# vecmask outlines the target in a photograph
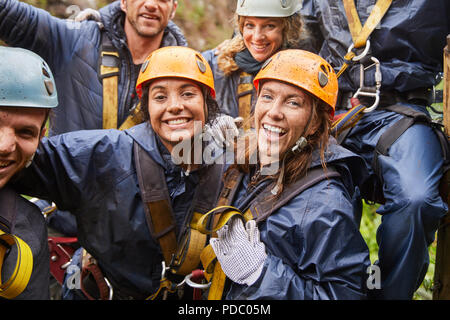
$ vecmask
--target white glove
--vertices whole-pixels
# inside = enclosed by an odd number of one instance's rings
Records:
[[[75,16],[74,21],[79,22],[86,20],[93,20],[97,22],[101,22],[101,16],[99,12],[99,11],[96,10],[91,8],[87,8],[81,11]]]
[[[218,238],[212,238],[210,242],[224,273],[234,282],[241,284],[245,284],[249,286],[256,282],[263,270],[264,262],[267,257],[265,250],[265,245],[260,240],[259,235],[259,231],[254,220],[247,221],[245,229],[241,218],[234,217],[223,227],[217,231]]]
[[[227,115],[220,115],[214,119],[211,124],[206,124],[203,132],[204,136],[212,137],[213,141],[221,148],[225,144],[226,147],[233,145],[234,139],[236,137],[239,135],[239,130],[236,124],[243,121],[241,117],[233,118]]]

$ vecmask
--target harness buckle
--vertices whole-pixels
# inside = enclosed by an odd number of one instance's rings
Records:
[[[370,57],[370,60],[374,63],[366,67],[365,67],[363,63],[360,63],[360,86],[356,92],[353,96],[353,98],[358,98],[356,97],[362,96],[371,97],[375,99],[374,103],[369,107],[368,107],[362,112],[366,113],[370,112],[376,109],[379,103],[380,99],[380,92],[382,77],[380,66],[380,63],[378,59],[374,57]],[[364,79],[365,71],[375,65],[375,72],[374,76],[375,80],[375,87],[368,87],[364,86]]]

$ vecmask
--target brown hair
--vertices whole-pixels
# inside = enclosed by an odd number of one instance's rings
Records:
[[[234,60],[234,56],[239,52],[244,50],[246,48],[242,36],[243,27],[245,19],[245,16],[241,16],[235,15],[234,20],[236,35],[230,40],[225,40],[218,48],[219,51],[217,59],[219,69],[227,76],[239,69],[239,68]],[[308,37],[308,33],[304,27],[303,19],[300,13],[296,13],[288,17],[281,18],[284,24],[283,27],[283,43],[279,50],[282,50],[288,48],[294,48],[298,47],[299,43]]]

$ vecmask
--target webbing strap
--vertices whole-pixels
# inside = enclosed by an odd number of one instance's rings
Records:
[[[243,117],[243,129],[246,130],[250,129],[250,123],[249,119],[251,114],[251,101],[252,95],[254,88],[252,81],[252,76],[246,72],[242,71],[240,75],[239,82],[237,90],[238,97],[239,111],[239,117]]]
[[[103,129],[117,129],[118,104],[118,77],[119,73],[118,60],[119,56],[118,52],[110,51],[102,51],[101,54],[102,63],[100,67],[100,76],[102,80],[103,88]],[[107,62],[111,62],[108,65]],[[117,63],[115,62],[117,59]]]
[[[349,27],[352,37],[355,48],[360,48],[365,46],[366,42],[370,35],[377,26],[389,8],[393,0],[378,0],[374,6],[368,18],[363,27],[360,21],[356,8],[354,0],[343,0],[343,3],[346,14]]]
[[[171,205],[169,201],[170,198],[168,193],[163,170],[154,161],[137,143],[134,143],[134,150],[136,169],[140,190],[145,207],[146,218],[149,229],[153,237],[159,242],[163,255],[165,263],[170,266],[172,254],[176,252],[177,242],[175,230],[175,220],[173,216]]]
[[[331,128],[331,133],[334,137],[338,138],[342,133],[348,129],[353,128],[362,117],[363,117],[366,106],[361,104],[358,99],[352,98],[352,101],[358,101],[351,109],[340,117],[333,121]]]
[[[390,6],[393,0],[378,0],[372,9],[370,14],[363,27],[362,25],[356,9],[354,0],[342,0],[344,7],[350,32],[352,36],[354,48],[358,49],[364,47],[370,35],[380,22]],[[344,62],[337,74],[338,79],[347,68],[350,62],[356,55],[354,51],[350,50],[344,57]]]
[[[8,299],[12,299],[19,295],[27,286],[31,276],[33,265],[33,255],[29,246],[22,240],[18,237],[14,235],[6,233],[0,230],[0,297]],[[5,282],[2,282],[1,277],[1,272],[6,253],[10,247],[7,246],[13,246],[14,244],[17,248],[17,253],[16,264],[13,272],[9,279]],[[8,244],[6,246],[2,243]]]

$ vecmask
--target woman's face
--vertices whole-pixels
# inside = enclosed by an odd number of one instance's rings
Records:
[[[288,150],[292,148],[304,132],[305,127],[309,119],[312,108],[312,98],[300,88],[279,81],[269,80],[263,83],[259,93],[255,108],[255,125],[258,136],[258,147],[260,155],[261,164],[266,165],[279,160]]]
[[[200,86],[195,82],[187,79],[177,78],[163,78],[152,81],[149,87],[148,102],[148,108],[151,124],[153,129],[159,137],[170,153],[174,146],[179,142],[186,139],[191,139],[193,136],[201,131],[205,123],[204,103],[204,97]]]
[[[255,59],[260,62],[264,61],[273,55],[281,47],[283,40],[283,23],[282,18],[272,18],[250,17],[244,17],[243,27],[242,31],[244,43],[247,48]]]

